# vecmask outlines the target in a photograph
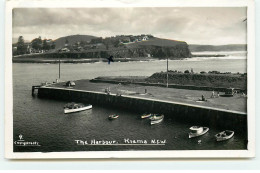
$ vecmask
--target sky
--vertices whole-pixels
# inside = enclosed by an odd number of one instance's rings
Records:
[[[189,44],[207,44],[214,45],[237,44],[247,44],[247,31],[246,33],[247,22],[243,20],[247,19],[247,9],[244,7],[186,7],[179,8],[165,7],[148,8],[19,8],[13,9],[13,41],[17,41],[18,36],[23,36],[25,40],[30,41],[35,38],[41,36],[42,38],[53,39],[70,35],[91,35],[101,37],[108,37],[118,35],[128,35],[151,34],[157,37],[169,39],[185,41]]]

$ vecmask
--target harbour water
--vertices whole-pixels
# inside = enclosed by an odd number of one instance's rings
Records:
[[[93,105],[93,109],[73,114],[63,114],[63,106],[67,102],[44,99],[40,99],[36,97],[31,97],[31,86],[39,84],[43,82],[54,82],[58,77],[58,64],[25,64],[13,63],[13,82],[14,106],[13,110],[14,128],[14,141],[19,139],[19,135],[23,135],[23,140],[28,141],[37,141],[40,146],[20,146],[14,145],[14,152],[31,152],[78,151],[97,151],[101,150],[105,151],[116,150],[207,150],[246,149],[247,145],[247,139],[245,134],[240,134],[236,133],[232,139],[224,142],[216,142],[214,136],[218,132],[226,129],[217,129],[211,128],[207,134],[198,138],[188,139],[189,127],[196,124],[189,124],[176,121],[173,117],[165,117],[162,123],[150,126],[149,120],[141,120],[140,115],[134,111],[130,112],[118,109],[117,110],[104,106]],[[105,63],[81,64],[61,64],[61,80],[91,79],[100,76],[148,76],[159,71],[166,71],[166,60],[161,61],[139,62],[117,62],[109,65]],[[246,58],[227,58],[209,58],[197,57],[196,59],[182,60],[169,60],[169,69],[182,71],[193,68],[194,72],[217,70],[223,72],[235,72],[246,73]],[[126,145],[78,145],[76,141],[87,141],[88,143],[99,141],[115,141],[119,144],[128,144]],[[136,142],[142,144],[146,142],[150,144],[152,139],[164,143],[159,145],[135,145]],[[114,113],[119,114],[119,119],[112,121],[108,121],[107,116]],[[201,143],[197,142],[201,139]]]

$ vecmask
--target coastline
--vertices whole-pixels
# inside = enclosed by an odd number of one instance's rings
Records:
[[[56,64],[60,62],[61,63],[90,63],[103,62],[107,62],[107,59],[105,58],[70,58],[64,57],[63,58],[61,53],[60,55],[61,57],[52,57],[50,54],[50,57],[44,57],[48,55],[48,53],[46,54],[30,54],[26,55],[14,56],[12,58],[12,62],[15,63],[49,63]],[[148,57],[138,57],[136,58],[113,58],[114,62],[119,62],[146,61],[165,60],[168,58]],[[204,57],[208,58],[209,57],[225,57],[228,55],[218,54],[214,55],[210,54],[205,54],[197,55],[195,54],[190,57],[184,57],[180,58],[172,57],[168,57],[169,60],[183,60],[189,58]]]
[[[69,59],[65,58],[61,59],[54,58],[56,59],[50,58],[51,59],[35,58],[24,58],[18,59],[20,58],[16,58],[11,61],[14,63],[47,63],[56,64],[60,62],[61,63],[70,63],[74,64],[79,63],[92,63],[103,62],[107,63],[107,60],[104,58],[100,58],[82,59]],[[113,58],[114,62],[136,62],[140,61],[140,62],[144,61],[148,61],[165,60],[167,59],[151,58]],[[173,59],[169,59],[172,60],[183,60],[186,58],[175,58]]]

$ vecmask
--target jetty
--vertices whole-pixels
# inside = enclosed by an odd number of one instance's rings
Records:
[[[140,113],[147,112],[161,113],[167,116],[170,116],[176,120],[199,125],[205,125],[222,129],[229,129],[238,130],[243,132],[247,132],[247,115],[246,108],[247,98],[239,95],[232,97],[221,97],[211,98],[212,91],[191,90],[184,89],[168,88],[152,86],[148,86],[133,84],[124,84],[102,83],[91,82],[90,80],[79,80],[74,81],[76,85],[72,87],[70,86],[66,86],[66,82],[55,83],[47,86],[42,86],[38,88],[38,97],[41,98],[88,103],[95,105],[107,106],[136,112]],[[207,100],[206,102],[197,102],[201,95],[204,95]]]
[[[32,96],[35,96],[35,90],[38,90],[41,86],[42,85],[38,85],[36,86],[32,86]]]

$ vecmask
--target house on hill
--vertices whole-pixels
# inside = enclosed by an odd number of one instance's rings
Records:
[[[61,52],[71,52],[69,51],[71,50],[66,47],[63,48],[58,51]]]
[[[149,37],[148,36],[144,36],[142,39],[142,41],[150,40],[149,39]]]

